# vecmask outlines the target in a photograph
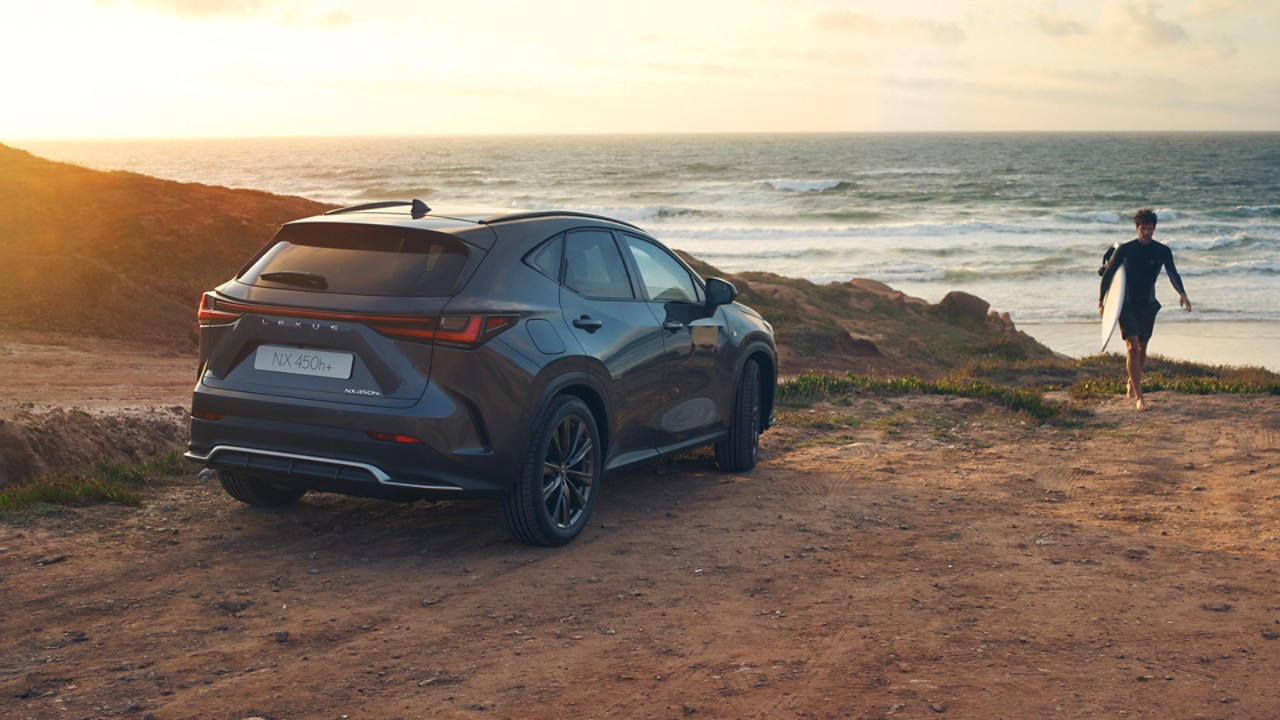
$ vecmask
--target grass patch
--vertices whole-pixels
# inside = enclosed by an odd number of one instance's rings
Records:
[[[129,487],[119,482],[106,480],[100,477],[87,477],[75,475],[46,475],[0,490],[0,512],[12,512],[28,508],[38,504],[65,505],[84,505],[109,502],[131,505],[139,505],[141,497]]]
[[[803,407],[815,402],[861,392],[896,395],[915,394],[947,395],[996,401],[1015,411],[1025,412],[1042,422],[1056,415],[1062,408],[1061,403],[1046,400],[1039,390],[999,386],[971,379],[924,380],[917,378],[877,378],[848,374],[842,377],[828,374],[804,374],[782,383],[778,386],[777,401],[781,407]]]
[[[1280,395],[1280,379],[1274,373],[1254,368],[1225,368],[1179,363],[1143,374],[1142,387],[1144,392],[1172,391],[1193,394]],[[1081,378],[1070,385],[1070,395],[1076,399],[1127,394],[1127,376],[1122,372],[1115,376]]]
[[[995,384],[1052,389],[1068,389],[1072,399],[1083,399],[1124,394],[1128,391],[1124,357],[1119,355],[1096,355],[1079,359],[1062,358],[1004,359],[989,357],[973,359],[959,367],[955,375]],[[1259,367],[1236,367],[1207,365],[1152,356],[1148,361],[1143,381],[1144,392],[1167,390],[1192,394],[1280,394],[1280,374]]]
[[[996,345],[961,365],[951,376],[936,380],[907,377],[885,378],[847,374],[803,374],[778,384],[777,403],[780,409],[800,410],[819,402],[847,405],[852,397],[864,393],[888,396],[919,394],[958,396],[996,402],[1011,410],[1025,413],[1042,423],[1051,420],[1068,428],[1084,426],[1084,421],[1072,418],[1064,404],[1045,398],[1046,391],[1066,389],[1073,401],[1125,394],[1128,386],[1123,357],[1112,355],[1100,355],[1077,359],[1058,357],[1021,357],[1016,345]],[[1149,360],[1143,384],[1144,392],[1170,391],[1191,394],[1280,395],[1280,374],[1256,367],[1213,366],[1155,357]],[[824,422],[814,419],[808,425],[837,425],[829,419]],[[866,418],[863,425],[875,425]]]
[[[62,473],[33,477],[0,490],[0,513],[11,513],[44,505],[77,506],[105,503],[137,505],[141,503],[140,488],[171,482],[182,474],[184,465],[179,451],[173,450],[163,456],[142,463],[130,464],[101,460],[83,473]]]

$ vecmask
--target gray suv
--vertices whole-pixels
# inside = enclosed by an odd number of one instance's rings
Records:
[[[417,201],[359,205],[288,223],[229,281],[203,296],[198,314],[200,341],[198,380],[193,396],[189,458],[216,470],[227,494],[253,506],[283,506],[314,490],[402,501],[475,497],[501,501],[503,525],[511,536],[528,544],[552,546],[571,542],[587,523],[605,472],[699,446],[714,445],[718,466],[731,472],[749,471],[756,463],[759,434],[772,424],[778,359],[771,326],[753,310],[735,302],[736,288],[720,278],[703,279],[666,247],[629,223],[581,213],[472,209],[441,213]]]

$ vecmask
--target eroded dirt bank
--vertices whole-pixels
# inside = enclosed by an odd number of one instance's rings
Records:
[[[154,489],[141,509],[106,506],[0,527],[0,645],[0,691],[8,717],[299,718],[803,717],[814,718],[1266,718],[1280,716],[1280,577],[1280,398],[1157,394],[1152,412],[1139,415],[1119,399],[1088,407],[1067,426],[1036,426],[989,404],[936,397],[860,398],[788,417],[788,426],[767,434],[762,465],[750,475],[723,475],[696,457],[608,479],[593,524],[575,544],[559,550],[529,549],[505,539],[493,505],[478,503],[403,506],[318,495],[280,512],[238,506],[208,482]]]
[[[168,450],[185,446],[196,360],[195,351],[93,338],[29,333],[6,333],[0,340],[0,487],[27,477],[83,466],[104,459],[120,462],[139,462]]]

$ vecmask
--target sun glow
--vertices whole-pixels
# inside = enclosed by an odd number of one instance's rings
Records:
[[[11,6],[0,25],[0,61],[8,69],[0,113],[0,138],[497,133],[960,130],[1280,129],[1280,49],[1270,40],[1280,28],[1280,10],[1268,3],[1192,0],[1162,3],[1098,0],[1062,5],[1040,2],[877,0],[852,4],[748,0],[727,13],[717,5],[671,1],[585,4],[563,0],[526,4],[492,0],[442,4],[393,0],[317,3],[277,0],[247,3],[228,0],[52,0]]]

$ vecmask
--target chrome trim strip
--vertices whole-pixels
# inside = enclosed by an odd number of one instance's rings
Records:
[[[215,447],[204,457],[189,451],[183,455],[186,459],[201,462],[211,462],[219,452],[239,452],[251,455],[262,455],[286,459],[331,464],[354,468],[368,472],[382,485],[437,491],[462,491],[458,486],[421,485],[394,481],[388,474],[375,466],[369,464],[316,456],[311,456],[235,446],[220,445]]]

